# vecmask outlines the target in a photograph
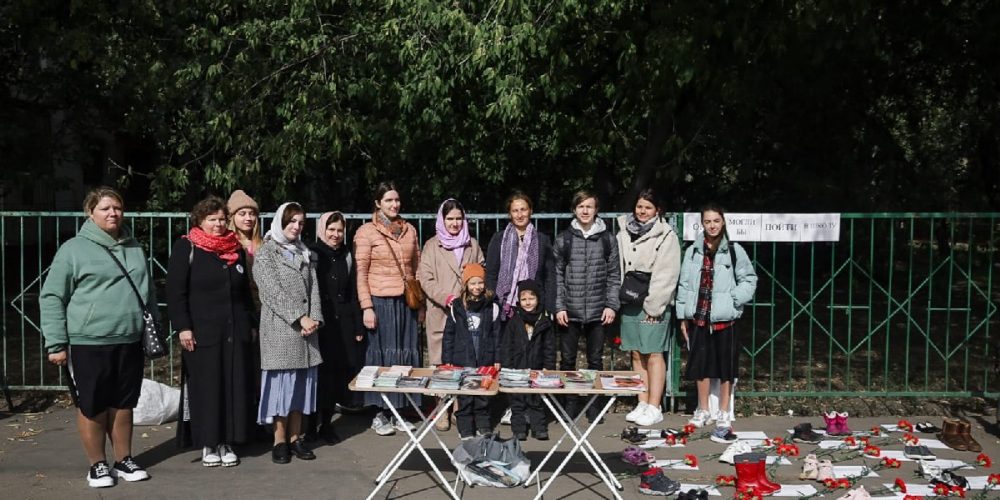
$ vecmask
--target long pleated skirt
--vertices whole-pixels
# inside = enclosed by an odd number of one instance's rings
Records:
[[[291,412],[298,411],[304,414],[311,414],[315,412],[317,397],[317,366],[309,368],[282,370],[263,370],[261,376],[261,395],[257,419],[257,423],[261,425],[273,423],[273,417],[287,417]]]
[[[402,296],[399,297],[372,297],[374,311],[377,318],[376,330],[368,332],[368,342],[365,358],[365,365],[383,366],[402,365],[422,367],[419,343],[419,329],[417,319],[417,312],[408,308]],[[378,392],[365,392],[365,404],[385,408],[385,404]],[[401,394],[387,394],[394,407],[401,409],[407,405],[405,396]],[[420,404],[419,395],[413,395],[415,403]]]

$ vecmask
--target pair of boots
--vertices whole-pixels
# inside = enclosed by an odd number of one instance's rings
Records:
[[[938,439],[948,446],[959,451],[969,451],[978,453],[982,451],[982,447],[971,435],[972,423],[963,418],[946,418],[943,420],[942,431],[937,434]]]
[[[736,455],[734,459],[737,476],[736,485],[737,491],[743,491],[747,489],[751,489],[756,493],[762,496],[768,496],[781,490],[781,485],[770,481],[767,477],[766,470],[766,455],[762,453],[745,453],[747,454]]]
[[[849,415],[847,412],[842,412],[830,411],[832,412],[822,414],[826,425],[826,434],[830,436],[839,436],[850,435],[853,433],[847,424],[847,419]]]

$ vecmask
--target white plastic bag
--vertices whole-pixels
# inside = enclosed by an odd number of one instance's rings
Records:
[[[133,412],[133,425],[158,425],[176,420],[178,415],[180,400],[180,390],[148,379],[143,379],[138,403]]]

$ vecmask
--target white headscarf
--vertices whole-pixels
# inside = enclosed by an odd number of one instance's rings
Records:
[[[283,228],[281,222],[283,217],[283,213],[288,205],[295,202],[286,202],[279,206],[274,217],[271,221],[270,228],[264,239],[272,239],[284,249],[302,256],[304,261],[308,261],[310,257],[310,252],[307,247],[303,242],[301,236],[294,241],[289,241],[283,233]]]

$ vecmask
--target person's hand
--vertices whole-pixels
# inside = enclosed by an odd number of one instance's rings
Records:
[[[315,332],[319,326],[319,322],[307,316],[303,316],[300,320],[301,332],[302,336],[308,336]]]
[[[48,361],[53,364],[59,366],[66,365],[68,360],[67,351],[64,351],[48,354]]]
[[[614,322],[616,315],[615,311],[610,308],[604,308],[602,315],[602,324],[606,326]]]
[[[370,330],[375,330],[377,326],[377,318],[372,308],[368,308],[363,311],[363,323],[365,327]]]
[[[182,349],[191,352],[195,351],[196,342],[194,338],[192,330],[188,329],[186,330],[182,330],[178,335]]]
[[[686,320],[681,320],[680,325],[680,330],[684,339],[686,344],[689,345],[688,322],[688,320],[684,319]]]
[[[560,311],[556,313],[556,320],[559,325],[564,327],[568,326],[569,321],[568,319],[568,315],[567,311]]]

